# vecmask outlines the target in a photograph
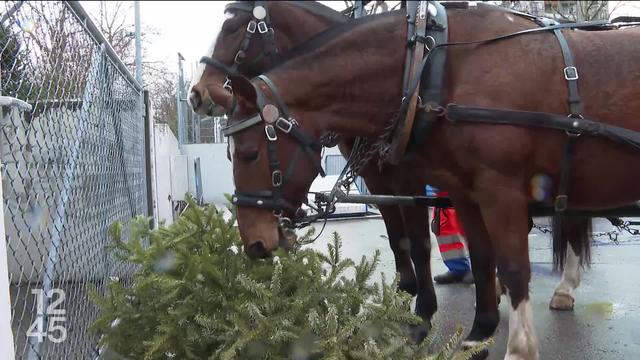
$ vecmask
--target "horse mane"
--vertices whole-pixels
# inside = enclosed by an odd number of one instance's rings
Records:
[[[303,55],[307,55],[322,46],[359,26],[376,21],[381,18],[388,17],[395,15],[399,12],[399,10],[395,11],[377,14],[355,19],[349,19],[341,24],[337,25],[315,35],[308,40],[296,46],[279,59],[278,63],[268,71],[270,72],[284,66],[289,62]]]

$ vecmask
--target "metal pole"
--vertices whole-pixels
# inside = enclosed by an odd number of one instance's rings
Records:
[[[176,89],[177,112],[178,120],[178,138],[179,146],[182,146],[185,142],[186,125],[185,123],[182,100],[183,70],[183,65],[184,57],[178,52],[178,75]]]
[[[145,161],[145,167],[147,176],[146,187],[147,192],[146,196],[147,204],[147,216],[154,217],[154,207],[153,170],[151,158],[152,148],[151,140],[152,136],[153,126],[151,123],[149,107],[150,107],[149,93],[146,89],[143,93],[144,101],[144,127]],[[156,225],[152,222],[152,226]]]
[[[109,56],[122,75],[124,75],[127,80],[138,92],[143,90],[141,85],[130,72],[127,67],[122,61],[93,21],[78,1],[65,1],[64,3],[71,11],[74,15],[96,41],[100,45],[104,46],[106,54]]]
[[[5,239],[4,212],[4,201],[1,180],[1,175],[3,172],[3,166],[0,157],[0,199],[2,202],[0,205],[0,349],[4,349],[3,353],[7,356],[9,360],[14,360],[14,342],[11,324],[11,306],[9,286],[9,276],[7,260],[8,256]]]
[[[140,92],[138,106],[138,115],[140,120],[144,121],[142,128],[144,132],[143,153],[143,161],[145,166],[146,174],[145,178],[146,186],[147,216],[153,216],[153,204],[150,198],[152,189],[151,185],[149,155],[151,146],[148,138],[149,132],[149,127],[148,108],[149,104],[148,99],[148,92],[144,90]],[[135,31],[135,53],[136,79],[144,89],[142,69],[141,29],[140,1],[134,1]]]
[[[142,66],[141,62],[142,58],[141,47],[141,30],[140,9],[140,5],[139,1],[134,1],[135,25],[135,57],[136,75],[136,79],[143,87],[142,72]]]
[[[424,196],[403,196],[381,195],[348,195],[341,191],[335,194],[339,203],[345,203],[371,204],[380,205],[419,206],[447,208],[453,207],[449,198],[443,197],[436,198]],[[616,208],[600,210],[579,210],[567,209],[565,213],[569,216],[608,217],[614,216],[631,217],[636,217],[640,216],[640,202],[636,202],[635,205],[630,205]],[[532,203],[534,204],[529,204],[529,212],[533,217],[548,216],[553,216],[555,213],[554,207],[549,205]]]

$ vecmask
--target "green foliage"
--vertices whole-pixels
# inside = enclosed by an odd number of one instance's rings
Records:
[[[132,284],[128,287],[116,282],[109,283],[104,296],[94,289],[92,297],[102,310],[101,316],[92,326],[101,336],[101,343],[111,351],[130,359],[426,359],[429,342],[416,346],[408,337],[408,328],[422,321],[411,312],[411,295],[396,291],[396,282],[375,284],[370,281],[380,258],[378,251],[370,261],[363,256],[358,264],[340,255],[341,240],[336,233],[326,255],[306,248],[289,254],[280,251],[269,259],[251,260],[243,253],[234,218],[225,220],[221,211],[209,206],[202,208],[191,202],[182,216],[171,226],[150,231],[146,218],[134,219],[128,243],[120,240],[121,225],[112,225],[110,232],[115,240],[114,249],[121,258],[137,265]],[[450,358],[450,349],[458,344],[459,335],[453,341],[437,359]]]

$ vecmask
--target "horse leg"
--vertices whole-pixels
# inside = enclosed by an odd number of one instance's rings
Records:
[[[554,238],[554,255],[564,256],[564,261],[554,261],[555,267],[563,269],[562,279],[556,288],[549,304],[550,309],[555,310],[573,310],[575,301],[574,294],[574,290],[579,286],[581,277],[581,266],[585,263],[589,264],[590,258],[591,228],[591,218],[568,217],[562,222],[561,237],[567,240],[562,244],[558,244]],[[570,246],[566,246],[568,241]]]
[[[553,310],[573,310],[575,300],[573,292],[579,286],[581,274],[580,273],[580,259],[571,246],[568,249],[566,253],[565,265],[563,270],[562,279],[555,289],[555,290],[549,304],[549,308]]]
[[[529,257],[527,231],[528,227],[527,202],[526,196],[516,187],[499,186],[492,186],[490,191],[481,193],[479,201],[480,209],[490,237],[494,245],[497,263],[498,274],[501,283],[506,289],[507,295],[511,303],[509,322],[509,335],[505,359],[510,360],[522,359],[533,360],[539,359],[538,344],[532,318],[532,309],[529,299],[529,283],[531,276]],[[501,183],[498,181],[490,181],[493,185]],[[501,192],[494,191],[497,187]]]
[[[429,230],[428,207],[411,207],[409,208],[403,208],[403,213],[405,228],[411,242],[411,256],[414,265],[417,283],[416,314],[423,318],[426,322],[421,326],[414,328],[412,336],[417,342],[421,342],[427,335],[431,327],[431,320],[437,309],[437,301],[431,274],[430,259],[431,244]]]
[[[395,258],[396,272],[399,273],[400,279],[398,286],[400,290],[405,291],[415,296],[417,292],[416,276],[412,264],[409,247],[411,246],[405,232],[402,214],[398,206],[379,205],[378,208],[383,218],[387,232],[389,243]]]
[[[498,304],[500,304],[500,300],[502,295],[505,294],[506,289],[502,286],[498,277],[496,275],[496,295]],[[530,233],[533,228],[534,223],[532,218],[533,217],[529,216],[528,221],[528,233]]]
[[[462,344],[466,349],[475,346],[492,336],[499,322],[499,314],[497,304],[498,299],[496,289],[495,257],[491,240],[486,228],[478,205],[466,200],[452,197],[452,201],[466,234],[467,241],[475,283],[476,293],[476,304],[474,321],[470,332]],[[480,356],[487,356],[489,352],[486,352]]]

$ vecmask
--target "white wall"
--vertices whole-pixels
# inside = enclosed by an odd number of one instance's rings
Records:
[[[165,124],[155,124],[155,157],[156,197],[158,218],[170,224],[173,218],[172,203],[168,200],[172,190],[172,183],[184,183],[178,179],[184,177],[184,171],[180,174],[171,173],[172,156],[175,167],[176,156],[188,156],[188,186],[189,192],[195,195],[195,185],[194,162],[196,158],[200,158],[202,187],[203,191],[202,198],[204,202],[218,206],[224,206],[228,203],[224,196],[225,193],[232,194],[235,188],[233,181],[232,164],[227,158],[227,143],[205,144],[186,144],[179,147],[177,140]],[[325,149],[325,155],[340,155],[338,147]],[[181,198],[179,194],[172,195],[174,199]]]
[[[218,206],[227,204],[224,193],[233,194],[235,187],[233,181],[232,164],[227,158],[227,143],[219,143],[215,144],[195,144],[183,145],[180,150],[180,154],[189,156],[189,189],[191,193],[195,193],[195,184],[193,176],[193,160],[199,156],[201,165],[201,175],[203,191],[203,201],[206,203],[211,203]],[[337,147],[324,149],[326,155],[341,155]],[[175,173],[172,177],[174,179]]]
[[[177,140],[167,124],[154,124],[154,151],[155,189],[156,215],[159,222],[164,221],[167,225],[172,223],[173,219],[173,211],[172,204],[170,200],[171,190],[171,156],[180,155],[180,152]]]
[[[231,162],[227,158],[227,143],[219,143],[217,144],[197,144],[183,145],[181,151],[182,155],[188,155],[190,159],[189,164],[193,164],[193,159],[199,156],[201,167],[201,175],[203,191],[203,202],[210,203],[217,205],[225,205],[227,201],[224,197],[224,193],[233,193],[235,188],[233,182],[233,178]]]
[[[9,277],[7,259],[8,254],[7,252],[5,240],[4,213],[3,214],[4,207],[0,202],[0,349],[4,349],[4,355],[9,359],[14,360],[14,348],[13,335],[11,325],[11,304],[9,288]],[[3,199],[3,193],[1,183],[0,186],[0,200]],[[0,169],[2,169],[2,163],[0,158]]]

